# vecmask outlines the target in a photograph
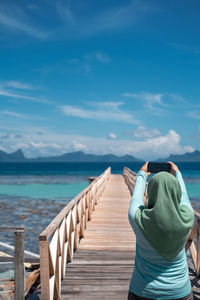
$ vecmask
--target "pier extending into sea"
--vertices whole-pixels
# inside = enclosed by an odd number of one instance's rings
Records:
[[[136,244],[136,239],[128,221],[128,209],[131,196],[134,185],[136,174],[129,169],[125,167],[122,175],[112,174],[110,167],[100,176],[95,179],[92,183],[68,204],[39,236],[40,252],[40,265],[41,299],[44,300],[63,299],[70,300],[123,300],[127,299],[129,284],[134,265],[134,261]],[[200,272],[200,215],[195,211],[196,218],[195,223],[186,245],[186,250],[190,249],[193,262],[192,268],[193,272],[192,280],[197,283]],[[199,291],[194,284],[194,290],[196,293],[195,299],[198,299]],[[145,192],[144,200],[147,204],[147,197]]]

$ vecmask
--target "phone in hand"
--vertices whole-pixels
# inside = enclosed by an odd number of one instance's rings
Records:
[[[161,163],[163,162],[149,162],[147,167],[147,171],[153,173],[157,173],[163,171],[170,172],[170,164],[165,162]]]

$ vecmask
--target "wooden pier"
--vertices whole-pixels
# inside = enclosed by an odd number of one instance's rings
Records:
[[[128,221],[128,209],[136,174],[125,167],[122,175],[111,175],[109,167],[102,175],[98,177],[83,191],[69,203],[43,232],[39,235],[40,249],[41,300],[55,300],[59,299],[68,300],[127,300],[129,284],[134,264],[136,240]],[[197,213],[195,224],[187,243],[186,248],[191,250],[194,266],[197,275],[200,276],[200,217]],[[197,250],[194,242],[197,235]],[[143,201],[147,202],[146,192]]]
[[[82,299],[86,300],[119,299],[126,299],[130,280],[133,269],[135,250],[135,238],[132,230],[128,222],[128,208],[130,200],[130,193],[122,175],[111,175],[103,193],[99,201],[98,208],[94,212],[91,220],[88,225],[83,239],[81,240],[72,262],[67,264],[65,278],[62,282],[61,294],[63,299],[72,299],[77,300]]]

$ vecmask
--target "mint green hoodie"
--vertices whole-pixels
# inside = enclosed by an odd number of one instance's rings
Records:
[[[155,249],[144,235],[136,222],[135,216],[141,206],[144,206],[144,193],[147,175],[144,171],[139,171],[137,176],[133,193],[129,208],[129,220],[136,236],[136,250],[135,265],[131,280],[129,290],[139,296],[154,299],[161,299],[163,300],[180,298],[188,295],[191,291],[191,284],[189,278],[188,269],[184,245],[179,250],[177,254],[170,260],[164,257]],[[182,177],[180,172],[176,172],[176,177],[180,185],[181,191],[180,207],[183,208],[188,207],[191,211],[193,216],[193,212]]]

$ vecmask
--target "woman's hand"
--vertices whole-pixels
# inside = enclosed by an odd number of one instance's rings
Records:
[[[148,160],[141,168],[140,170],[144,171],[147,175],[147,176],[152,175],[150,174],[152,173],[147,171],[148,165]]]
[[[173,162],[169,161],[168,162],[170,165],[170,172],[172,175],[176,175],[174,174],[179,171],[179,170],[177,166],[177,164],[176,166]]]

